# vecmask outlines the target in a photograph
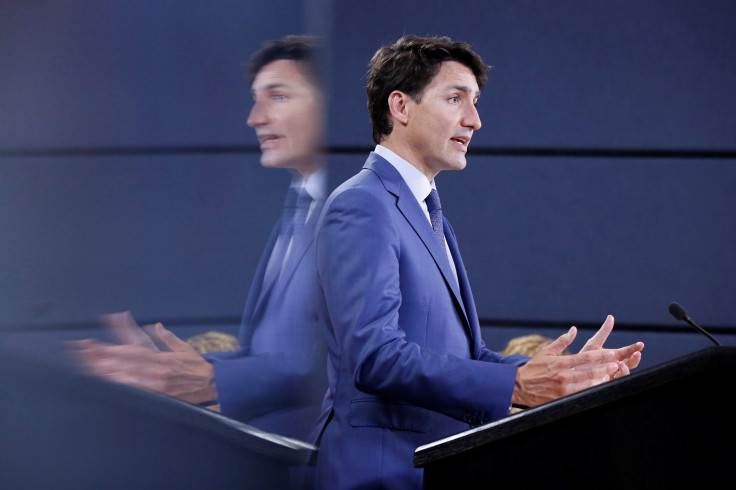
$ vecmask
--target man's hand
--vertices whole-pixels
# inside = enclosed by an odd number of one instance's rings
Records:
[[[151,337],[144,332],[138,325],[129,311],[124,312],[108,314],[101,317],[102,324],[113,336],[120,344],[129,345],[137,345],[148,348],[154,351],[159,351],[159,349]]]
[[[609,315],[597,333],[590,338],[578,354],[562,356],[562,351],[570,345],[578,332],[574,327],[547,346],[543,348],[523,366],[518,369],[514,391],[511,403],[533,407],[602,383],[619,376],[626,375],[639,364],[644,343],[640,342],[617,349],[604,349],[603,346],[613,328],[614,318]]]
[[[580,352],[584,352],[602,349],[604,344],[612,330],[614,325],[614,316],[608,315],[602,326],[586,343],[583,347]],[[639,351],[638,349],[629,357],[619,362],[617,371],[611,377],[611,379],[630,374],[630,370],[636,368],[639,364],[641,360],[641,349],[643,349],[643,343],[639,342],[633,345],[640,345]]]
[[[137,326],[128,312],[105,316],[105,322],[115,335],[124,344],[118,345],[109,344],[91,340],[84,340],[73,343],[78,360],[89,373],[116,382],[142,389],[163,393],[193,403],[200,403],[217,399],[213,367],[191,346],[166,329],[160,323],[142,328]]]

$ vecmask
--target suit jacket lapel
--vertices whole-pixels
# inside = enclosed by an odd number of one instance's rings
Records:
[[[257,306],[261,303],[265,273],[270,257],[277,241],[280,229],[280,220],[278,220],[270,235],[260,259],[248,294],[243,312],[239,334],[239,342],[243,348],[249,346],[253,328],[256,323],[255,316]]]
[[[278,277],[265,287],[259,295],[259,298],[253,313],[254,318],[263,314],[265,308],[273,297],[281,295],[291,279],[300,262],[304,259],[305,254],[314,240],[315,226],[324,202],[319,200],[304,226],[304,230],[299,235],[294,237],[288,256]]]
[[[295,237],[293,242],[283,269],[277,281],[277,291],[281,291],[290,280],[299,264],[304,258],[304,256],[314,240],[315,226],[322,208],[324,201],[318,201],[309,216],[305,224],[302,233]]]
[[[444,277],[445,281],[461,311],[466,325],[470,332],[470,327],[466,310],[457,282],[453,273],[446,253],[437,240],[430,224],[413,194],[397,170],[389,163],[375,153],[371,153],[364,167],[377,173],[383,182],[386,189],[397,197],[397,206],[424,244]]]
[[[455,236],[454,231],[448,220],[444,217],[444,232],[450,252],[453,258],[455,264],[460,291],[467,317],[469,321],[469,327],[473,341],[473,351],[475,356],[479,355],[480,343],[482,339],[476,308],[466,271]]]

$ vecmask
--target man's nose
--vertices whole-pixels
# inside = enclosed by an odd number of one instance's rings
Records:
[[[477,108],[474,104],[470,104],[464,118],[462,122],[463,126],[472,128],[474,130],[479,130],[482,125],[480,117]]]
[[[266,107],[262,102],[256,101],[250,111],[247,121],[248,126],[253,127],[260,126],[266,124],[268,119]]]

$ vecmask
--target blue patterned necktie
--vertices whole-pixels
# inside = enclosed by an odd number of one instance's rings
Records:
[[[293,227],[292,232],[294,236],[300,235],[304,228],[311,204],[313,199],[304,188],[300,188],[297,194],[295,205],[295,209],[293,217]]]
[[[282,215],[280,231],[280,235],[285,236],[290,236],[292,232],[297,203],[298,191],[294,187],[290,187],[287,193],[284,204]]]
[[[299,192],[296,188],[290,187],[287,193],[284,204],[280,225],[279,235],[268,263],[264,278],[264,284],[267,286],[272,283],[281,271],[289,244],[294,233],[295,223],[295,218],[298,213],[297,209]]]
[[[445,239],[443,231],[443,219],[441,205],[438,193],[437,193],[436,189],[432,189],[425,201],[428,209],[433,230],[438,241],[443,248],[445,247]]]

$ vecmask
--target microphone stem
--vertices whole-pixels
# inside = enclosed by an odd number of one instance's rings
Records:
[[[704,329],[698,325],[688,316],[686,316],[685,319],[690,325],[697,329],[702,333],[708,337],[715,345],[720,346],[721,346],[720,342],[716,340],[713,336]]]

